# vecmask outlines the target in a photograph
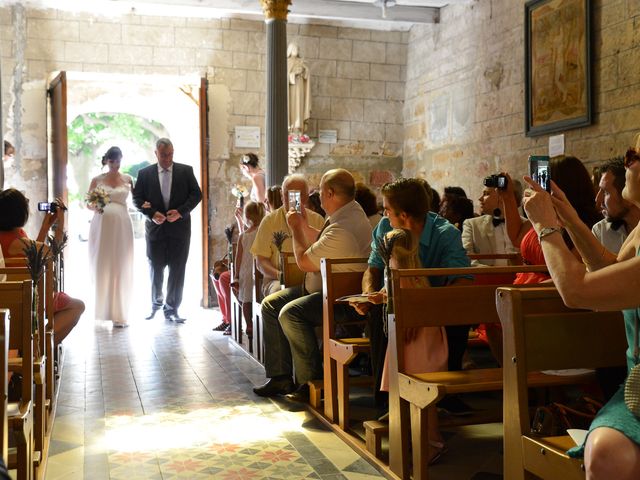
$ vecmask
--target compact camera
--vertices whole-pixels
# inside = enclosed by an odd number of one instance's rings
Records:
[[[39,211],[55,213],[57,211],[58,205],[56,202],[38,202],[38,209]]]
[[[486,176],[483,181],[484,186],[492,188],[505,189],[507,185],[507,177],[504,175],[496,174]]]
[[[301,212],[301,192],[298,190],[290,190],[288,191],[289,201],[289,209],[293,209],[298,212]]]

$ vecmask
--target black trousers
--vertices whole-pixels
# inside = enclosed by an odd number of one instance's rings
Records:
[[[152,307],[157,309],[163,307],[165,315],[176,314],[182,301],[186,264],[189,252],[190,236],[184,238],[176,238],[168,237],[151,240],[147,238],[147,256],[150,270]],[[163,292],[164,271],[168,267],[167,295],[165,299]]]

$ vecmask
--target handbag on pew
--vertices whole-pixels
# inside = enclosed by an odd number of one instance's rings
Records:
[[[534,414],[531,429],[531,434],[535,436],[542,437],[564,435],[568,429],[588,429],[591,423],[602,406],[602,403],[584,395],[579,399],[577,403],[571,407],[557,402],[552,403],[546,406],[538,407]]]
[[[624,394],[624,400],[626,405],[635,416],[640,418],[640,376],[639,353],[639,340],[638,317],[636,312],[635,324],[634,347],[634,363],[635,365],[631,370],[625,383]]]

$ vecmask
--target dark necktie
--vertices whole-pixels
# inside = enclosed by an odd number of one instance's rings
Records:
[[[505,222],[505,220],[504,218],[500,218],[492,217],[492,223],[494,227],[496,227]]]

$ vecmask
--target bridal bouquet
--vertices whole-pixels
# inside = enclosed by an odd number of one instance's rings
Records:
[[[86,204],[91,207],[95,209],[100,214],[104,213],[104,207],[111,202],[110,197],[106,191],[101,187],[97,187],[91,191],[86,194]]]

